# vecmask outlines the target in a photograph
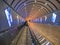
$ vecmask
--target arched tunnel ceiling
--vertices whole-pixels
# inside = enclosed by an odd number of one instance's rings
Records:
[[[31,20],[36,18],[41,17],[47,14],[55,11],[60,9],[60,0],[3,0],[5,1],[13,8],[17,11],[20,15],[21,16],[27,20]]]

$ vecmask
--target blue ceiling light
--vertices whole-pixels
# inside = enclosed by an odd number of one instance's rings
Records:
[[[52,18],[52,22],[55,23],[56,19],[56,16],[58,16],[54,13],[53,12]]]
[[[45,17],[45,22],[47,20],[47,16],[43,16]]]
[[[42,18],[40,18],[40,22],[42,22]]]
[[[17,14],[17,21],[19,25],[19,16]]]
[[[6,17],[8,21],[9,27],[11,27],[12,17],[9,11],[11,10],[5,9],[5,11]]]

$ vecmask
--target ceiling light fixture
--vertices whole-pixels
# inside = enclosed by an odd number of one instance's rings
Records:
[[[39,10],[40,12],[40,9]]]
[[[35,6],[33,3],[33,8]]]
[[[41,6],[41,9],[45,8]]]
[[[24,6],[26,6],[26,3],[24,3]]]
[[[34,2],[36,3],[38,1],[35,0]]]
[[[48,3],[45,3],[46,6]]]

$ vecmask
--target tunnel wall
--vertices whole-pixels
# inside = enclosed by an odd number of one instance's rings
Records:
[[[60,10],[58,10],[56,11],[48,14],[42,17],[36,18],[37,19],[32,20],[31,22],[43,24],[55,25],[59,26],[60,24]],[[51,18],[54,17],[55,16],[56,15],[56,16],[55,22],[51,21],[54,19]],[[45,20],[45,16],[47,17],[46,22]],[[53,16],[53,13],[56,14]],[[41,19],[41,18],[42,18],[42,22]]]
[[[0,0],[0,45],[10,45],[10,44],[19,32],[24,25],[24,20],[21,18],[23,17],[21,17],[11,8],[6,4],[2,1],[4,0]],[[7,9],[11,10],[9,12],[10,14],[9,17],[11,14],[12,18],[11,27],[8,25],[8,22],[5,11]],[[11,18],[10,16],[9,19],[10,18]],[[17,16],[18,16],[18,17],[17,18]],[[18,22],[18,20],[19,20],[19,21]],[[11,20],[11,19],[10,19],[10,20]]]
[[[8,24],[8,23],[5,12],[6,9],[10,8],[10,13],[12,17],[12,21],[13,20],[11,24],[12,26],[10,27],[15,27],[19,25],[20,24],[21,25],[22,24],[22,20],[20,18],[22,18],[14,11],[6,4],[1,0],[0,1],[0,31],[4,30],[5,29],[10,28]],[[19,17],[19,19],[17,19],[17,15]],[[19,20],[19,22],[17,21]]]
[[[7,23],[6,17],[4,11],[6,7],[9,7],[2,2],[4,1],[0,1],[0,31],[9,27]]]

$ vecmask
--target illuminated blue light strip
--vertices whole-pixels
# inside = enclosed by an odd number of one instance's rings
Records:
[[[12,17],[8,11],[8,9],[6,9],[5,12],[8,22],[8,23],[11,28]]]
[[[57,15],[54,13],[53,12],[52,21],[54,23],[55,23],[56,17]]]
[[[10,16],[11,22],[13,22],[11,14]]]

